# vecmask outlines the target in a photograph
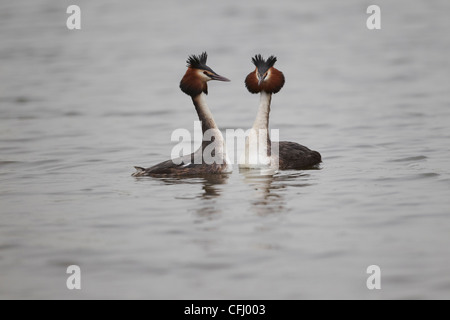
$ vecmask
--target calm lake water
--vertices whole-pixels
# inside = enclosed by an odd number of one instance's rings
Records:
[[[450,298],[450,69],[450,1],[301,1],[134,1],[37,1],[0,1],[0,299],[30,299],[77,298],[220,299],[352,299]],[[193,121],[197,120],[191,100],[178,89],[188,55],[209,51],[208,65],[233,82],[210,84],[208,102],[220,128],[249,128],[253,123],[259,98],[247,92],[242,81],[253,68],[250,59],[255,53],[278,55],[277,67],[285,74],[287,83],[273,99],[270,128],[279,129],[281,139],[299,142],[321,152],[324,160],[320,170],[283,172],[272,177],[236,170],[228,177],[179,179],[132,179],[133,165],[149,166],[168,159],[175,143],[170,140],[173,129],[185,128],[193,132]],[[374,32],[366,29],[366,8],[371,4],[381,5],[382,29]],[[82,11],[82,31],[69,31],[66,26],[68,4],[79,4]],[[68,291],[66,268],[73,264],[82,267],[82,291]],[[367,290],[367,266],[380,265],[382,290]]]

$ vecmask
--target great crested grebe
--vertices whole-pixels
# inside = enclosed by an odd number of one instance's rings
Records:
[[[165,161],[149,168],[135,167],[137,171],[131,175],[135,177],[145,176],[172,175],[177,176],[222,173],[226,173],[231,171],[231,162],[227,159],[226,150],[224,139],[214,120],[211,112],[206,103],[206,96],[208,92],[207,82],[211,80],[227,81],[231,80],[219,75],[206,65],[207,57],[207,53],[205,52],[198,56],[192,55],[188,58],[187,63],[188,68],[180,83],[180,89],[185,93],[191,97],[199,118],[202,124],[203,141],[201,147],[194,153],[175,159]],[[205,148],[214,159],[213,162],[203,157],[208,155]],[[209,141],[205,141],[205,131],[211,137]]]
[[[271,141],[269,134],[269,117],[272,94],[279,93],[285,82],[284,74],[273,66],[277,60],[276,56],[271,56],[266,60],[259,54],[251,59],[256,68],[246,77],[245,84],[249,92],[253,94],[260,93],[260,100],[259,109],[251,131],[246,141],[245,153],[240,161],[240,167],[244,168],[259,167],[264,166],[275,167],[280,170],[298,170],[311,168],[318,165],[321,161],[321,154],[297,143],[284,141],[277,143]],[[278,157],[273,151],[278,150]]]

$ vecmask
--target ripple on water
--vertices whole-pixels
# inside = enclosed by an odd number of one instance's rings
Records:
[[[17,248],[19,246],[16,244],[10,244],[12,243],[8,244],[9,243],[0,245],[0,252],[3,251],[4,251]]]
[[[119,118],[128,117],[136,117],[143,116],[141,117],[163,116],[169,114],[170,112],[166,110],[156,110],[154,111],[137,111],[133,112],[119,111],[108,112],[104,113],[103,117],[121,117]]]
[[[440,175],[440,174],[432,172],[427,172],[429,173],[423,173],[416,175],[415,176],[415,177],[420,179],[421,178],[430,178],[439,177]]]
[[[22,163],[19,161],[0,161],[0,167],[2,166],[6,166],[15,164]]]
[[[391,160],[393,162],[405,162],[422,161],[427,159],[427,157],[425,156],[420,155],[422,156],[415,156],[403,158]]]
[[[430,178],[435,178],[440,176],[440,174],[432,172],[427,172],[425,173],[421,173],[412,175],[394,176],[381,177],[374,179],[374,181],[379,182],[400,181],[420,180]]]

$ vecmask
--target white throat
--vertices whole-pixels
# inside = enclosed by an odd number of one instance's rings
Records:
[[[270,109],[271,99],[272,94],[267,93],[263,91],[262,91],[260,95],[260,100],[259,107],[255,121],[253,125],[253,129],[257,130],[261,129],[265,129],[268,130]]]
[[[206,102],[206,94],[203,93],[193,98],[194,103],[200,120],[202,124],[202,128],[203,142],[201,147],[196,152],[196,154],[201,153],[197,156],[202,156],[207,163],[211,164],[213,163],[220,164],[227,163],[229,167],[231,163],[229,160],[227,155],[225,141],[221,132],[215,122],[212,114]],[[214,157],[209,155],[214,154]],[[227,170],[231,170],[231,166],[230,168]]]
[[[215,122],[212,114],[207,104],[206,99],[206,95],[205,93],[201,93],[201,94],[193,98],[197,111],[200,121],[204,124],[207,129],[211,129],[218,128]]]
[[[269,133],[269,119],[271,99],[271,94],[262,91],[260,95],[260,100],[258,112],[252,128],[246,140],[244,155],[240,159],[240,167],[247,168],[257,168],[271,166],[272,164],[272,160],[270,154],[271,143]]]

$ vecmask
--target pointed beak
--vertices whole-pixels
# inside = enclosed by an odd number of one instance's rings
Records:
[[[210,75],[210,78],[213,80],[228,82],[230,82],[230,80],[228,78],[221,76],[217,74],[214,74]]]
[[[266,77],[266,75],[259,75],[258,86],[260,86],[264,81]]]

